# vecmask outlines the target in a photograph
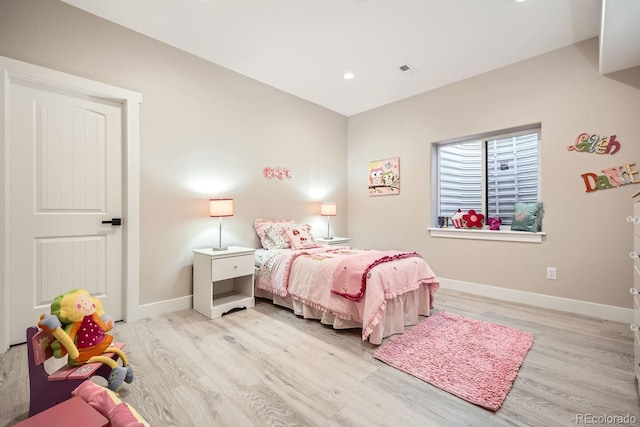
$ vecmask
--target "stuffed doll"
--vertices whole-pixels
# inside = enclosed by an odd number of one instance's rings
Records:
[[[124,381],[130,384],[133,380],[133,371],[127,360],[126,356],[122,350],[111,346],[113,336],[106,333],[113,328],[113,320],[104,311],[100,300],[94,297],[85,290],[74,289],[55,298],[51,304],[51,314],[47,315],[43,314],[38,324],[40,328],[52,334],[57,340],[51,346],[54,350],[54,357],[60,358],[68,354],[68,365],[75,366],[87,363],[101,362],[112,368],[108,381],[108,388],[116,392]],[[109,357],[102,355],[106,353],[116,353],[122,361],[123,366],[119,366],[118,362]]]

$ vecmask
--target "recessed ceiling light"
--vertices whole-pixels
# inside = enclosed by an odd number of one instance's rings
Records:
[[[355,76],[355,74],[351,71],[347,71],[343,74],[343,78],[346,80],[350,80],[354,78]]]

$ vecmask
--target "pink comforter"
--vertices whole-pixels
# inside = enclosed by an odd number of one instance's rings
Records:
[[[371,268],[367,275],[365,297],[356,302],[330,292],[336,271],[346,257],[358,255],[370,251],[356,250],[348,247],[331,246],[319,248],[300,250],[271,250],[259,270],[257,287],[283,297],[289,296],[315,308],[330,312],[339,318],[362,322],[362,339],[366,340],[383,316],[387,301],[405,293],[416,290],[421,286],[428,286],[432,303],[434,294],[440,285],[432,270],[422,258],[417,256],[407,257],[383,263]]]
[[[332,292],[353,301],[359,301],[364,295],[366,289],[367,279],[371,269],[380,264],[404,258],[421,256],[415,252],[384,251],[368,250],[360,253],[344,257],[344,258],[337,267],[333,276]]]

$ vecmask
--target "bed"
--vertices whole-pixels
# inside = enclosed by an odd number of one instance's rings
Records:
[[[428,264],[419,254],[412,252],[355,249],[350,246],[326,246],[316,243],[312,235],[310,226],[297,224],[291,220],[273,220],[257,219],[254,225],[262,246],[256,252],[256,297],[269,299],[275,304],[289,308],[297,315],[309,319],[315,319],[336,329],[361,328],[362,340],[378,346],[388,336],[404,332],[405,326],[417,324],[420,316],[428,316],[433,305],[433,297],[439,286],[439,282]]]

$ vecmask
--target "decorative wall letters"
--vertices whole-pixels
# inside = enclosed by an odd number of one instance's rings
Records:
[[[286,179],[292,179],[291,171],[285,168],[275,168],[265,167],[263,170],[264,177],[268,179],[272,179],[276,178],[281,180]]]
[[[588,152],[598,154],[615,154],[620,148],[620,142],[616,140],[616,135],[606,136],[601,137],[597,134],[581,133],[576,139],[574,145],[567,147],[568,151]]]
[[[637,163],[633,162],[622,166],[618,166],[602,170],[602,175],[590,172],[581,174],[587,193],[593,192],[597,190],[606,189],[631,184],[640,183],[640,177],[636,178],[634,175],[640,173],[632,168]],[[581,133],[576,139],[574,144],[567,147],[567,151],[585,152],[599,154],[614,154],[619,151],[621,147],[621,143],[616,140],[616,135],[606,136],[601,137],[597,134]]]
[[[619,187],[625,185],[639,183],[640,179],[636,179],[634,175],[640,173],[632,168],[636,163],[630,163],[624,166],[620,166],[602,170],[603,175],[598,175],[594,173],[585,173],[581,175],[584,181],[586,188],[586,192],[591,192],[602,189],[606,189],[614,187]]]

